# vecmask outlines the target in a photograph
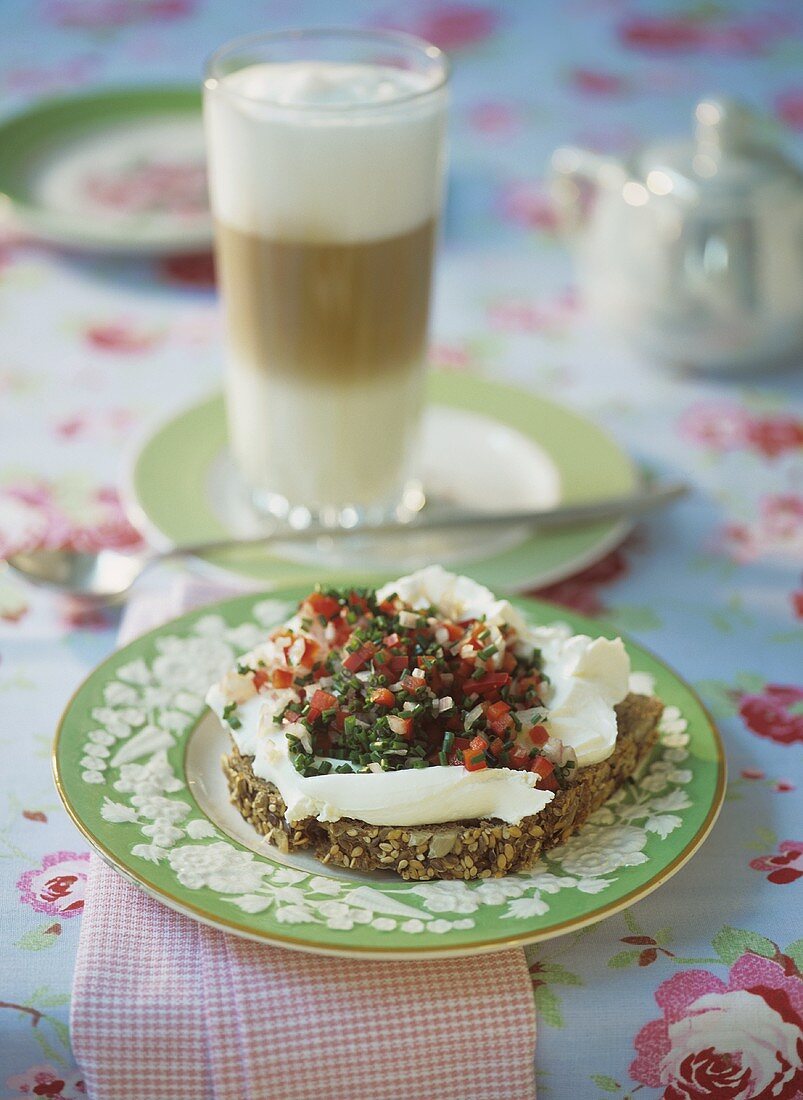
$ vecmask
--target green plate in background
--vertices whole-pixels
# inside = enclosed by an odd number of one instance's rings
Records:
[[[633,491],[639,480],[630,457],[602,429],[582,416],[539,395],[469,375],[432,372],[428,384],[430,426],[437,435],[445,433],[448,455],[438,472],[444,494],[464,494],[459,503],[479,507],[535,507],[594,500]],[[227,512],[227,499],[237,493],[231,472],[226,472],[226,426],[222,396],[215,396],[172,417],[147,438],[132,460],[125,492],[132,520],[160,547],[250,532]],[[626,522],[606,522],[579,529],[533,535],[526,530],[495,533],[481,543],[475,537],[470,545],[434,549],[429,558],[465,571],[493,589],[522,590],[555,582],[593,563],[622,541],[632,525]],[[409,566],[395,561],[381,562],[374,568],[355,556],[355,568],[337,567],[309,558],[295,560],[251,549],[209,557],[211,564],[266,586],[353,580],[356,573],[371,578],[403,572]],[[472,499],[472,463],[478,463],[478,477],[487,462],[498,463],[496,499]],[[530,477],[550,482],[552,497],[527,496]],[[515,484],[520,484],[522,496],[516,496]]]
[[[97,668],[78,690],[63,716],[52,754],[56,784],[70,816],[94,848],[121,873],[163,903],[195,919],[245,937],[314,952],[399,958],[470,954],[546,939],[577,929],[615,913],[656,889],[689,860],[713,827],[724,794],[725,766],[720,739],[698,697],[677,675],[650,653],[626,639],[634,670],[653,678],[649,685],[665,703],[659,746],[639,779],[626,785],[566,844],[549,852],[530,872],[473,882],[405,882],[391,874],[362,874],[331,869],[308,855],[282,855],[247,825],[230,804],[219,760],[229,741],[202,701],[208,684],[289,615],[309,586],[263,596],[247,595],[193,612],[136,639]],[[532,623],[552,623],[557,609],[531,600],[513,600]],[[559,614],[577,632],[616,634],[567,611]]]
[[[143,86],[98,90],[91,93],[47,99],[0,123],[0,191],[9,201],[14,223],[30,234],[61,245],[100,250],[151,253],[201,250],[211,245],[212,234],[205,187],[205,159],[199,89],[191,86]]]

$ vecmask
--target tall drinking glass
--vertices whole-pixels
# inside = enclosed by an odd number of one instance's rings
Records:
[[[318,30],[249,36],[222,47],[211,57],[205,82],[204,107],[218,274],[225,316],[227,406],[231,449],[258,509],[302,523],[309,516],[345,525],[390,514],[412,502],[415,449],[422,406],[433,257],[443,189],[448,68],[438,48],[402,34]]]

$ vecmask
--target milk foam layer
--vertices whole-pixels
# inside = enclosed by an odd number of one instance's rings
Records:
[[[211,199],[214,216],[240,231],[274,239],[301,242],[354,242],[394,236],[411,230],[437,215],[441,203],[446,92],[421,74],[384,66],[318,62],[261,63],[206,82],[205,103]]]

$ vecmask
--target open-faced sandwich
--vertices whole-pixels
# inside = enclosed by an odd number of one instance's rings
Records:
[[[490,877],[530,867],[543,851],[567,839],[647,758],[656,740],[661,701],[629,692],[630,662],[622,641],[573,634],[566,625],[530,626],[516,608],[473,581],[433,566],[377,589],[316,590],[301,602],[296,614],[238,662],[208,693],[207,701],[231,734],[232,749],[223,762],[233,802],[247,821],[282,850],[308,850],[325,863],[362,870],[389,869],[408,879]]]

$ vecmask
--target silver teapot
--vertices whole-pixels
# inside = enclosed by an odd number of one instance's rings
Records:
[[[760,121],[744,106],[720,99],[707,99],[696,105],[694,139],[654,145],[623,161],[575,148],[559,148],[552,157],[554,195],[562,224],[576,251],[580,290],[593,314],[613,327],[646,356],[678,365],[708,370],[751,370],[803,359],[803,175],[762,129]]]

